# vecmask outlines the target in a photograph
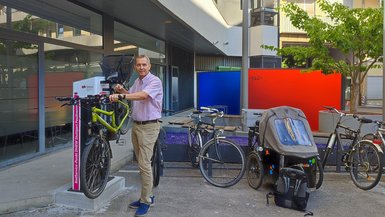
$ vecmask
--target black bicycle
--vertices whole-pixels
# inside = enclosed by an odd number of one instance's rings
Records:
[[[253,127],[249,127],[248,136],[248,141],[249,153],[246,160],[246,175],[249,186],[253,188],[253,189],[257,189],[262,185],[264,176],[265,175],[264,170],[264,168],[261,157],[258,153],[259,152],[263,151],[263,149],[259,144],[259,120],[257,119],[254,126]],[[262,113],[254,113],[254,115],[258,116],[258,117],[262,116]]]
[[[188,155],[190,160],[193,167],[198,168],[199,164],[199,153],[202,148],[204,143],[205,143],[210,139],[211,139],[213,135],[212,134],[208,128],[214,129],[215,125],[215,119],[212,119],[212,122],[210,123],[202,121],[202,114],[206,113],[204,114],[210,115],[210,114],[209,110],[205,109],[202,109],[194,111],[188,116],[191,117],[196,116],[198,120],[199,121],[195,124],[189,127],[188,132]]]
[[[361,140],[360,135],[362,125],[368,123],[372,123],[372,120],[358,117],[357,115],[344,113],[333,107],[324,106],[327,110],[337,113],[339,116],[335,129],[330,135],[326,146],[322,165],[325,166],[330,155],[337,144],[337,169],[340,162],[338,159],[340,154],[339,149],[342,153],[341,161],[345,167],[345,170],[349,172],[352,180],[357,187],[364,190],[369,190],[376,186],[380,180],[382,173],[382,154],[380,154],[379,150],[373,143],[366,140]],[[359,125],[358,129],[353,129],[342,124],[342,117],[350,116],[358,121]],[[346,149],[342,144],[342,138],[346,139],[350,141],[348,146]],[[345,132],[340,132],[341,129]]]
[[[151,159],[151,163],[153,175],[153,186],[156,187],[158,186],[160,182],[160,178],[163,174],[164,163],[163,159],[163,155],[162,151],[165,147],[165,145],[166,131],[161,127],[158,137],[154,146],[153,153],[153,155]]]
[[[218,187],[229,187],[239,182],[243,176],[245,171],[245,156],[243,150],[237,145],[223,136],[223,130],[215,128],[215,120],[219,117],[223,117],[223,112],[213,108],[201,107],[201,109],[211,113],[213,119],[212,120],[211,139],[206,142],[201,149],[198,155],[200,172],[207,182]]]

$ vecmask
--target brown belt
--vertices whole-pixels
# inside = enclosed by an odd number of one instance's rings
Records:
[[[141,121],[135,121],[134,119],[134,123],[135,123],[139,125],[143,125],[153,123],[157,123],[158,122],[157,118],[156,120]]]

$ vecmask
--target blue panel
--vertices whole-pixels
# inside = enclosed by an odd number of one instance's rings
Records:
[[[200,72],[197,77],[198,81],[198,106],[218,106],[219,109],[223,105],[227,110],[227,114],[240,114],[240,71],[232,71],[228,72]]]

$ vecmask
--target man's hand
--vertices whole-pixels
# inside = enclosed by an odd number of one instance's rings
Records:
[[[109,96],[109,99],[111,102],[115,102],[119,100],[119,95],[122,99],[124,97],[120,94],[113,94]]]
[[[119,84],[118,84],[114,87],[114,91],[118,93],[122,93],[125,89],[124,89],[123,85]]]

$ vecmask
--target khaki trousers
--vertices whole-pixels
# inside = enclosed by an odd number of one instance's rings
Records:
[[[151,163],[151,157],[152,159],[154,145],[158,137],[160,129],[160,123],[152,123],[141,125],[134,123],[132,130],[132,141],[135,154],[137,159],[140,172],[141,184],[142,184],[140,201],[144,203],[150,204],[151,200],[150,198],[153,194],[152,190],[153,188],[153,177]]]

